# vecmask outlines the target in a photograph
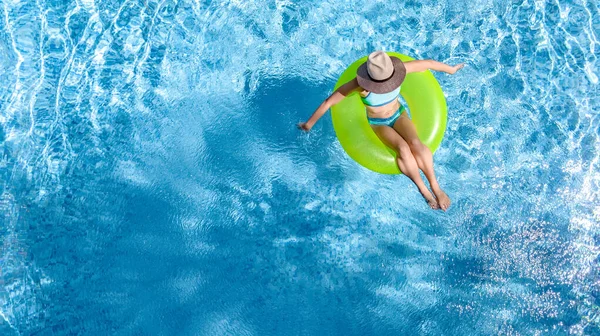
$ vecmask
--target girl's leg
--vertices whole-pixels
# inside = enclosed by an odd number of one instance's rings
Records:
[[[393,127],[398,134],[406,141],[417,163],[418,167],[422,170],[429,182],[432,190],[438,201],[440,208],[444,210],[447,210],[451,202],[449,198],[440,187],[435,175],[433,164],[433,157],[431,152],[428,147],[423,144],[419,139],[414,125],[405,111],[404,111],[399,119],[395,123]]]
[[[435,199],[424,183],[420,175],[418,165],[406,141],[391,127],[385,126],[371,125],[374,131],[384,144],[393,149],[397,154],[397,164],[401,171],[414,182],[420,192],[426,200],[432,209],[439,209],[438,205]]]

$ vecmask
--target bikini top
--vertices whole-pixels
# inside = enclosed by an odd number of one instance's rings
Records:
[[[364,104],[365,105],[373,107],[382,106],[390,103],[399,97],[400,93],[400,86],[398,88],[388,93],[378,94],[370,92],[366,97],[361,97],[361,99]]]

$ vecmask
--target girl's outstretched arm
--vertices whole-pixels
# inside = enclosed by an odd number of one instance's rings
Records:
[[[453,74],[464,67],[464,63],[456,64],[458,65],[453,66],[440,62],[432,60],[416,60],[412,61],[408,61],[404,63],[406,68],[407,73],[418,72],[428,70],[432,70],[444,72],[449,74]]]
[[[326,112],[330,108],[341,101],[352,92],[363,90],[359,85],[355,77],[354,79],[342,85],[325,100],[321,104],[312,115],[307,122],[299,123],[298,126],[301,129],[305,131],[309,131],[314,125]]]

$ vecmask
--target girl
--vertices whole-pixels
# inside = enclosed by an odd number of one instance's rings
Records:
[[[450,205],[450,199],[440,187],[434,173],[432,152],[419,139],[415,128],[404,107],[399,101],[400,87],[408,73],[424,71],[428,69],[454,74],[465,65],[463,64],[452,66],[432,60],[418,60],[403,62],[398,58],[388,56],[384,51],[377,51],[370,54],[367,61],[359,67],[355,78],[341,86],[319,106],[307,122],[301,123],[297,126],[305,131],[309,131],[330,107],[342,101],[345,97],[354,92],[359,93],[366,108],[367,117],[370,125],[381,141],[396,152],[398,168],[414,182],[418,189],[432,209],[438,209],[447,210]],[[426,187],[419,173],[419,169],[423,171],[430,184],[433,195]]]

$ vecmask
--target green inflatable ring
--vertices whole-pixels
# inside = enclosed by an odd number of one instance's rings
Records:
[[[385,174],[401,174],[397,165],[395,152],[383,144],[373,131],[368,123],[364,106],[358,93],[353,93],[331,108],[333,125],[337,136],[342,146],[349,156],[363,166],[373,171]],[[401,94],[407,103],[412,119],[416,127],[419,138],[433,153],[438,148],[443,138],[447,122],[447,106],[443,92],[439,84],[431,72],[429,70],[422,72],[408,74],[401,88]],[[358,67],[366,61],[367,57],[363,57],[352,64],[344,71],[335,85],[334,90],[355,77]],[[388,55],[397,57],[404,61],[414,60],[410,57],[399,53],[388,52]]]

